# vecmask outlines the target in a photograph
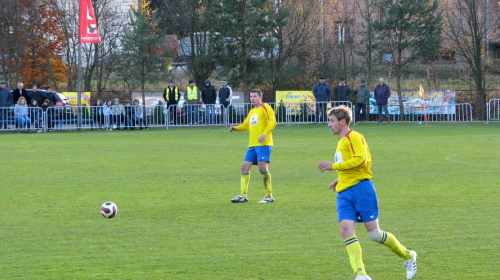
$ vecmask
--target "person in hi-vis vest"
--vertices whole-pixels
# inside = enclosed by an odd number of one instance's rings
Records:
[[[172,122],[177,123],[177,108],[170,108],[170,106],[175,105],[177,105],[178,102],[180,97],[178,88],[175,85],[174,81],[170,79],[169,86],[164,90],[163,97],[164,99],[167,104],[167,107],[169,107],[170,116],[170,120],[171,124]]]
[[[185,98],[186,102],[184,106],[185,107],[187,108],[188,117],[188,121],[189,125],[194,124],[199,124],[199,91],[193,80],[190,80],[188,86],[185,91]],[[193,113],[194,115],[194,122],[193,119]]]

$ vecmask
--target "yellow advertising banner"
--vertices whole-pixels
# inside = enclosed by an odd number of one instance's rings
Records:
[[[314,115],[315,109],[315,98],[312,91],[276,91],[276,103],[279,104],[283,103],[287,115],[299,115],[310,116]]]
[[[313,91],[276,91],[276,103],[282,102],[287,103],[302,102],[306,102],[315,101],[315,98],[312,92]]]
[[[68,99],[68,101],[71,105],[72,106],[77,106],[77,92],[62,92],[61,94],[65,95]],[[84,106],[90,106],[91,100],[91,93],[89,92],[82,92],[81,97],[81,105]]]

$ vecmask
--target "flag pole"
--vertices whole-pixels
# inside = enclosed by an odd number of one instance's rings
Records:
[[[423,101],[424,111],[424,116],[426,124],[427,127],[428,119],[428,118],[426,110],[425,94],[425,91],[423,91],[422,94]]]
[[[77,114],[78,130],[80,130],[82,125],[82,113],[81,102],[82,94],[81,71],[81,44],[86,43],[101,43],[101,41],[97,27],[97,22],[93,7],[92,6],[91,0],[79,0],[79,31],[78,54],[78,74],[77,97]],[[87,110],[87,106],[85,109]]]
[[[77,94],[77,130],[81,130],[82,119],[81,104],[81,94],[82,90],[81,83],[81,43],[78,43],[78,75]]]
[[[81,32],[81,27],[80,29],[81,21],[81,14],[82,4],[80,0],[79,2],[79,27],[78,58],[78,65],[77,63],[78,70],[77,95],[77,130],[81,130],[81,122],[82,124],[81,117],[82,117],[81,112],[80,105],[81,107],[81,44],[82,44],[80,39],[82,34],[80,34]]]

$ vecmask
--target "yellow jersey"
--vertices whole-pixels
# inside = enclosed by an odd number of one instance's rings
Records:
[[[273,142],[272,131],[275,127],[277,123],[276,118],[274,111],[271,106],[263,102],[260,106],[254,107],[250,110],[248,114],[243,123],[235,127],[235,131],[242,131],[249,130],[249,147],[262,146],[273,146]],[[263,143],[257,142],[262,134],[265,134],[267,137]]]
[[[351,129],[346,135],[346,136],[339,140],[335,154],[334,161],[332,165],[332,170],[337,170],[338,176],[338,182],[336,187],[336,191],[339,192],[343,191],[355,185],[363,180],[372,178],[371,165],[371,156],[368,145],[363,136],[359,133]]]

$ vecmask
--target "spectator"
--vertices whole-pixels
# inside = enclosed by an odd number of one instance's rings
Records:
[[[26,101],[30,100],[29,99],[27,91],[23,88],[23,84],[22,82],[18,82],[17,84],[17,88],[13,90],[12,94],[13,96],[13,102],[14,104],[18,104],[18,101],[21,96],[25,98]]]
[[[8,128],[9,107],[14,106],[12,93],[7,89],[6,88],[6,83],[2,81],[0,84],[0,120],[3,124],[3,128],[6,129]],[[0,125],[0,129],[2,128]]]
[[[199,93],[198,89],[194,83],[194,81],[190,80],[189,85],[186,89],[185,97],[186,99],[187,105],[184,105],[187,107],[188,117],[188,122],[191,126],[191,124],[197,124],[199,123],[199,117],[198,113],[199,105]],[[194,115],[194,123],[193,122],[193,113]]]
[[[112,113],[111,109],[112,103],[109,99],[102,107],[103,107],[103,112],[105,125],[105,129],[110,130],[111,132],[113,123],[112,117]]]
[[[143,114],[143,108],[140,104],[139,100],[137,99],[136,98],[133,102],[132,109],[133,114],[132,117],[132,125],[135,126],[140,126],[140,130],[143,130],[144,125]],[[150,130],[149,129],[146,125],[146,130]]]
[[[369,99],[370,95],[370,90],[368,86],[366,86],[366,82],[365,80],[361,80],[361,82],[360,86],[356,89],[354,93],[357,95],[356,100],[356,115],[355,122],[357,122],[361,120],[363,123],[367,118],[366,105]],[[361,110],[363,113],[362,118],[360,115]]]
[[[125,111],[125,126],[124,130],[127,130],[127,128],[131,128],[132,131],[134,128],[132,126],[133,113],[133,109],[131,103],[131,101],[127,100],[125,103],[124,107]]]
[[[217,96],[217,94],[215,88],[211,85],[210,80],[206,80],[205,85],[202,90],[201,94],[202,100],[205,105],[205,114],[206,124],[215,123],[215,107]]]
[[[221,80],[222,86],[219,90],[218,95],[219,103],[224,107],[221,107],[221,112],[225,119],[227,110],[232,98],[232,89],[227,85],[227,81],[225,80]]]
[[[124,106],[120,104],[118,99],[116,97],[113,101],[113,105],[111,107],[111,112],[113,116],[113,118],[112,116],[114,126],[112,127],[115,129],[120,130],[120,126],[122,121],[124,118],[124,112],[125,114]]]
[[[44,99],[45,99],[44,95],[42,92],[38,91],[38,88],[36,84],[33,84],[32,87],[32,92],[31,92],[28,94],[30,98],[29,97],[30,103],[29,101],[30,106],[32,104],[32,100],[36,100],[38,105],[42,104]]]
[[[49,99],[45,99],[43,102],[41,107],[42,111],[42,115],[45,115],[46,125],[48,129],[47,131],[50,132],[52,131],[52,124],[53,108],[52,110],[50,109],[52,105]],[[43,117],[42,119],[44,119]]]
[[[46,90],[44,97],[50,101],[50,104],[56,104],[58,102],[62,102],[61,98],[57,95],[58,94],[52,91],[50,86],[48,86],[47,85]]]
[[[344,78],[340,78],[339,83],[334,89],[333,93],[334,97],[334,101],[341,102],[336,104],[336,106],[343,105],[345,105],[349,107],[347,101],[349,101],[351,92],[349,86],[348,87],[345,83],[345,79]]]
[[[175,84],[173,80],[171,80],[168,87],[164,90],[163,97],[165,101],[167,104],[167,108],[169,107],[173,105],[177,105],[178,102],[180,97],[179,95],[179,91]],[[178,108],[171,109],[169,108],[170,114],[170,120],[171,124],[173,122],[177,123],[177,114],[171,112],[176,112],[177,110],[176,109]]]
[[[103,106],[101,99],[97,99],[95,105],[91,107],[91,113],[94,124],[95,126],[96,124],[100,131],[101,129],[102,131],[102,126],[104,121]]]
[[[27,130],[26,129],[26,125],[29,130],[31,126],[31,120],[28,115],[28,107],[26,103],[26,99],[24,96],[20,96],[16,105],[15,104],[14,113],[16,120],[16,124],[19,129]]]
[[[384,109],[385,115],[387,121],[390,122],[390,118],[388,110],[388,100],[391,94],[389,86],[384,83],[384,79],[383,78],[379,78],[379,83],[374,89],[374,96],[377,104],[378,112],[378,118],[379,118],[378,122],[382,122],[383,120],[382,112],[382,108]]]
[[[49,101],[50,106],[55,106],[56,104],[60,104],[64,106],[64,105],[61,98],[56,94],[58,93],[53,92],[50,86],[46,86],[46,91],[44,95],[45,99],[48,99]],[[56,108],[54,108],[47,111],[46,110],[47,117],[49,117],[52,121],[56,115]]]
[[[313,90],[313,94],[316,100],[316,109],[315,114],[316,122],[323,122],[327,120],[326,112],[327,106],[327,102],[331,101],[332,98],[331,93],[331,88],[329,84],[325,82],[325,77],[320,77],[318,83],[314,86]]]
[[[219,90],[218,94],[219,102],[225,107],[223,108],[227,108],[232,98],[232,89],[227,85],[227,81],[226,80],[222,80],[222,86]]]
[[[42,132],[41,128],[40,117],[41,110],[38,101],[37,103],[37,99],[32,99],[30,104],[29,107],[29,116],[34,125],[34,128],[36,128],[38,133],[40,133]]]

